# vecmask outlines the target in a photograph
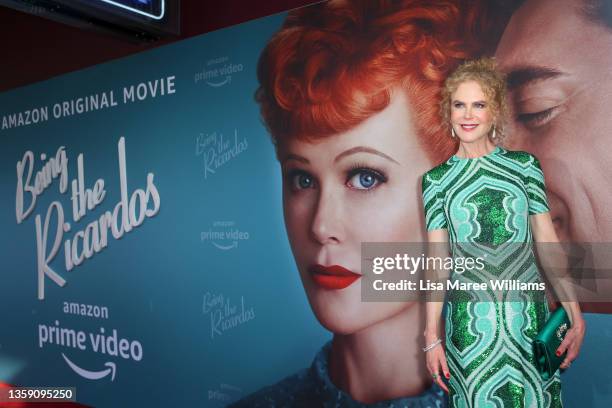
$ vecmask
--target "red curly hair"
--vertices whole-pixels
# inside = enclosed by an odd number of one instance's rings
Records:
[[[447,158],[456,150],[456,145],[440,122],[439,106],[440,94],[444,79],[463,60],[474,55],[482,30],[474,28],[483,21],[479,2],[466,2],[470,6],[460,7],[460,2],[444,0],[354,0],[350,1],[330,1],[298,9],[289,13],[281,29],[270,40],[259,59],[258,70],[259,87],[256,93],[256,101],[260,104],[262,116],[275,144],[289,138],[313,140],[347,131],[388,106],[393,88],[400,87],[407,92],[421,145],[434,162]]]

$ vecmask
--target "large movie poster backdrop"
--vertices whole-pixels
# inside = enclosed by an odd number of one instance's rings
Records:
[[[283,13],[0,94],[0,226],[1,280],[0,382],[28,386],[76,386],[78,402],[94,406],[223,406],[309,366],[316,353],[334,335],[315,316],[307,298],[287,236],[283,212],[281,170],[254,96],[258,84],[256,69],[261,52],[287,16]],[[531,29],[529,47],[522,36],[538,13],[548,13],[553,2],[529,0],[512,18],[495,56],[508,68],[533,68],[531,74],[543,73],[531,65],[547,64],[547,78],[530,79],[541,87],[551,80],[572,79],[539,89],[521,88],[520,92],[543,92],[520,99],[533,101],[517,114],[512,148],[536,151],[542,162],[558,221],[571,239],[582,240],[589,234],[604,243],[611,214],[604,204],[609,189],[607,149],[595,148],[606,144],[608,116],[602,112],[612,81],[604,71],[611,54],[575,56],[573,61],[561,54],[569,47],[600,40],[609,47],[611,30],[594,16],[572,15],[573,8],[554,7],[560,21],[540,30]],[[580,357],[562,376],[564,402],[568,406],[608,407],[612,402],[609,345],[612,340],[612,320],[608,314],[586,313],[587,333]],[[576,40],[553,32],[555,26],[576,26]],[[570,135],[586,134],[582,149],[572,148]],[[584,206],[596,212],[599,222],[590,222]],[[590,92],[603,94],[580,102],[577,98]],[[553,128],[564,140],[550,142]],[[416,143],[413,157],[426,157]],[[559,174],[554,166],[576,169]],[[581,194],[590,196],[588,203],[577,198]],[[569,130],[580,120],[582,129]],[[511,84],[524,87],[529,80]],[[547,53],[539,52],[538,39]],[[564,182],[575,190],[564,191]]]

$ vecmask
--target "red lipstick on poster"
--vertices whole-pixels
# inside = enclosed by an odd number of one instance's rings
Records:
[[[348,287],[355,281],[361,277],[361,275],[353,272],[339,265],[324,266],[317,264],[310,267],[309,270],[314,282],[319,286],[325,289],[342,289]]]

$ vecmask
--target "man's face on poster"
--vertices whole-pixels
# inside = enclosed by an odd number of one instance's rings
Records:
[[[559,237],[562,241],[585,242],[612,242],[612,68],[612,29],[588,17],[583,0],[527,0],[514,14],[505,30],[496,52],[496,58],[502,70],[507,73],[513,112],[507,140],[509,149],[530,151],[540,159],[544,171],[551,213]]]

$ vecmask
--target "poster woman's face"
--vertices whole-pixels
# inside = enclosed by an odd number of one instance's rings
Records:
[[[433,166],[418,144],[407,98],[400,90],[394,92],[389,106],[349,131],[331,136],[315,143],[293,140],[278,145],[283,178],[283,201],[285,222],[294,257],[311,306],[321,324],[334,333],[352,333],[393,316],[412,305],[404,302],[361,302],[361,242],[421,242],[425,239],[419,193],[420,175]]]

